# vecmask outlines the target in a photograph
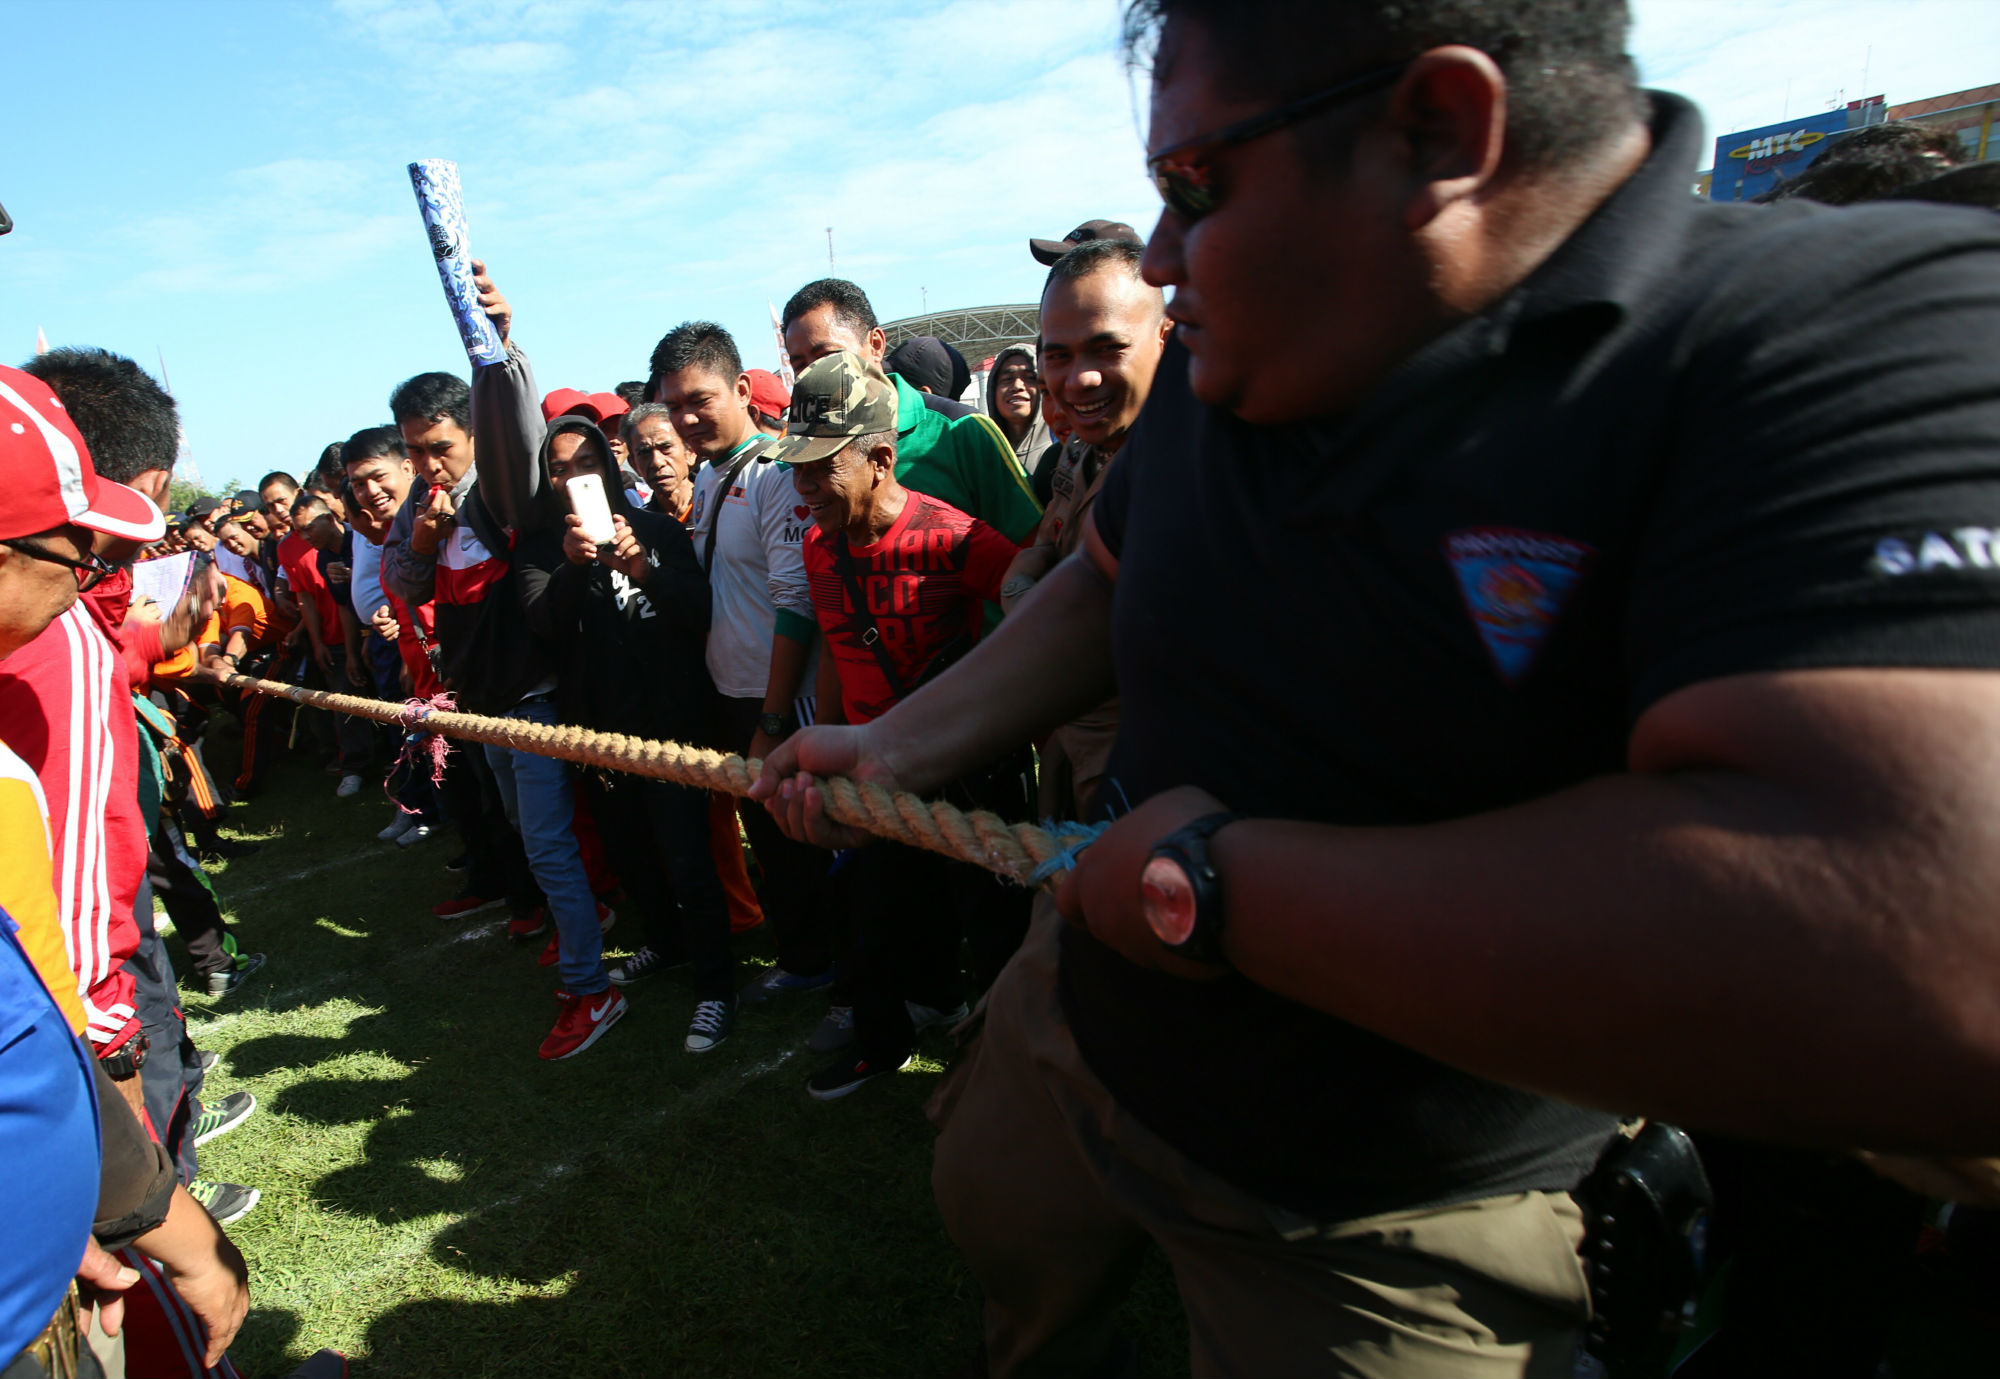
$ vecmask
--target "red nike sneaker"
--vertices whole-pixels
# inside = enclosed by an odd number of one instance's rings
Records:
[[[555,1025],[540,1047],[540,1057],[546,1060],[566,1059],[584,1051],[626,1012],[627,1002],[617,988],[609,987],[604,991],[586,996],[577,996],[564,990],[555,993],[563,1008]]]
[[[552,933],[543,951],[538,955],[537,962],[538,966],[545,967],[554,966],[560,959],[559,936]]]
[[[448,920],[475,914],[501,905],[504,901],[479,897],[467,891],[457,896],[439,903],[433,907],[433,913],[437,918]]]

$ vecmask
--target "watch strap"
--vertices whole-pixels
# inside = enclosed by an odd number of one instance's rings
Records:
[[[1195,818],[1170,834],[1155,847],[1152,856],[1168,854],[1181,861],[1197,896],[1194,928],[1182,944],[1170,946],[1168,950],[1202,963],[1227,964],[1227,957],[1222,953],[1223,902],[1219,877],[1208,854],[1208,841],[1216,832],[1244,817],[1226,809]]]

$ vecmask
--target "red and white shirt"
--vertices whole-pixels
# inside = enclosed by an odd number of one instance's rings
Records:
[[[147,838],[138,798],[139,750],[127,671],[115,636],[129,598],[129,580],[114,579],[79,600],[35,640],[0,663],[0,735],[37,775],[47,802],[53,853],[53,881],[62,928],[93,1048],[99,1055],[114,1050],[139,1029],[132,977],[124,965],[140,943],[133,907],[146,869]]]

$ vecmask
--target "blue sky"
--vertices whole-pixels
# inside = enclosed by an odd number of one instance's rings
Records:
[[[168,372],[183,413],[189,459],[210,484],[308,466],[325,443],[384,419],[389,388],[415,371],[466,368],[403,169],[414,157],[452,157],[462,166],[473,247],[501,277],[542,385],[602,389],[638,375],[660,334],[690,316],[721,320],[755,366],[774,362],[766,305],[827,270],[825,226],[833,225],[838,272],[863,284],[884,320],[930,308],[1033,300],[1043,274],[1023,245],[1098,215],[1148,227],[1156,202],[1141,172],[1137,96],[1116,59],[1117,6],[1109,1],[820,5],[417,0],[106,3],[11,0],[2,115],[21,137],[0,161],[0,198],[18,225],[0,244],[0,360],[27,356],[39,325],[53,344],[105,345]],[[1714,133],[1762,124],[1870,91],[1903,101],[2000,80],[2000,2],[1961,0],[1637,0],[1633,49],[1647,81],[1694,96]]]

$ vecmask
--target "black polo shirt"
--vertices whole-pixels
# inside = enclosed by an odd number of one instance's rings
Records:
[[[1717,206],[1690,197],[1701,131],[1685,101],[1654,96],[1653,155],[1543,267],[1491,309],[1430,343],[1349,413],[1317,424],[1255,428],[1190,396],[1183,350],[1170,347],[1141,418],[1096,507],[1100,532],[1120,563],[1112,631],[1124,717],[1102,799],[1138,801],[1180,783],[1200,785],[1243,813],[1355,826],[1421,825],[1506,807],[1624,767],[1628,732],[1648,705],[1694,682],[1734,673],[1831,666],[2000,667],[2000,219],[1982,211],[1926,207]],[[1064,933],[1061,996],[1087,1062],[1128,1110],[1199,1163],[1271,1201],[1330,1220],[1525,1189],[1573,1187],[1602,1144],[1609,1118],[1469,1076],[1237,978],[1194,984],[1138,969],[1074,928]]]

